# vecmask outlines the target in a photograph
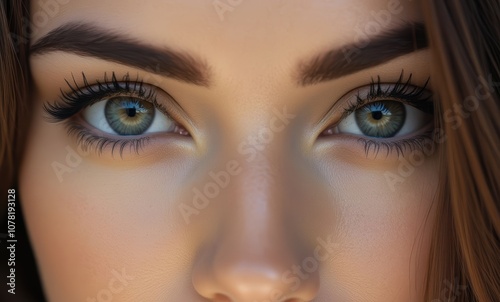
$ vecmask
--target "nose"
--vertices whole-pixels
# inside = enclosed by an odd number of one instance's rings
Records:
[[[210,301],[221,302],[304,302],[314,300],[319,289],[319,277],[318,270],[304,270],[301,264],[311,252],[306,243],[299,238],[300,231],[297,223],[286,214],[293,210],[290,189],[286,190],[283,183],[271,169],[267,169],[265,173],[251,176],[254,166],[245,171],[225,189],[216,202],[225,208],[225,214],[220,216],[217,227],[206,245],[199,251],[195,261],[192,276],[193,285],[199,294]]]
[[[319,287],[319,278],[316,272],[308,273],[301,266],[302,261],[297,248],[287,242],[283,235],[276,232],[261,232],[257,235],[254,230],[236,229],[226,227],[220,239],[215,241],[200,254],[193,272],[193,284],[198,293],[211,301],[222,302],[300,302],[311,301],[315,296]],[[262,230],[270,227],[261,225],[255,228]]]

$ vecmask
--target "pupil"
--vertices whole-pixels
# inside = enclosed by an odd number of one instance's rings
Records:
[[[125,109],[128,116],[130,117],[134,117],[136,114],[136,108],[127,108]]]
[[[380,111],[373,111],[372,114],[372,118],[376,120],[380,120],[383,116],[382,112]]]

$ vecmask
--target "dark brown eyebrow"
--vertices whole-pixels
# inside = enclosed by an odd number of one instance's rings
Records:
[[[362,43],[355,43],[331,50],[318,55],[307,61],[299,63],[297,81],[299,86],[306,86],[311,85],[345,76],[367,68],[379,65],[393,59],[427,47],[428,45],[425,28],[422,23],[411,23],[399,28],[389,30]]]
[[[83,56],[90,56],[142,69],[153,73],[183,81],[192,84],[209,87],[209,68],[204,62],[185,52],[175,51],[168,48],[158,48],[124,36],[115,32],[84,23],[68,23],[53,30],[33,44],[29,49],[32,56],[54,51],[62,51],[74,53]]]

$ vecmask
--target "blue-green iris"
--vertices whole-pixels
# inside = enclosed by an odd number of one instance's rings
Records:
[[[385,138],[392,137],[397,134],[404,124],[406,115],[405,105],[400,102],[388,100],[388,101],[373,102],[362,107],[355,111],[355,116],[356,122],[362,133],[368,136]]]
[[[105,116],[107,121],[112,129],[121,135],[139,135],[145,132],[152,124],[155,114],[155,108],[152,103],[135,98],[129,97],[116,97],[107,101],[105,108]]]

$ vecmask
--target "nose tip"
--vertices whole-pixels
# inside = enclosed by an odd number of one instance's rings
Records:
[[[292,253],[277,254],[272,251],[263,251],[259,253],[248,253],[248,251],[242,251],[232,254],[211,251],[202,256],[196,264],[192,279],[196,291],[203,297],[211,301],[220,302],[306,302],[314,299],[319,288],[319,275],[315,272],[310,273],[300,272],[299,261],[296,257],[291,257]]]
[[[266,300],[254,300],[251,302],[306,302],[306,301],[293,298],[289,299],[283,300],[270,299]],[[213,300],[211,301],[218,302],[230,302],[235,301],[237,300],[233,300],[226,296],[217,294]]]
[[[193,283],[198,293],[205,298],[215,302],[302,302],[311,301],[315,296],[318,289],[315,283],[315,276],[310,276],[309,280],[302,280],[291,277],[287,279],[269,270],[263,271],[254,267],[246,267],[238,269],[225,270],[224,274],[207,274],[204,278],[198,275],[198,278],[193,278]],[[281,273],[286,275],[286,270]]]

